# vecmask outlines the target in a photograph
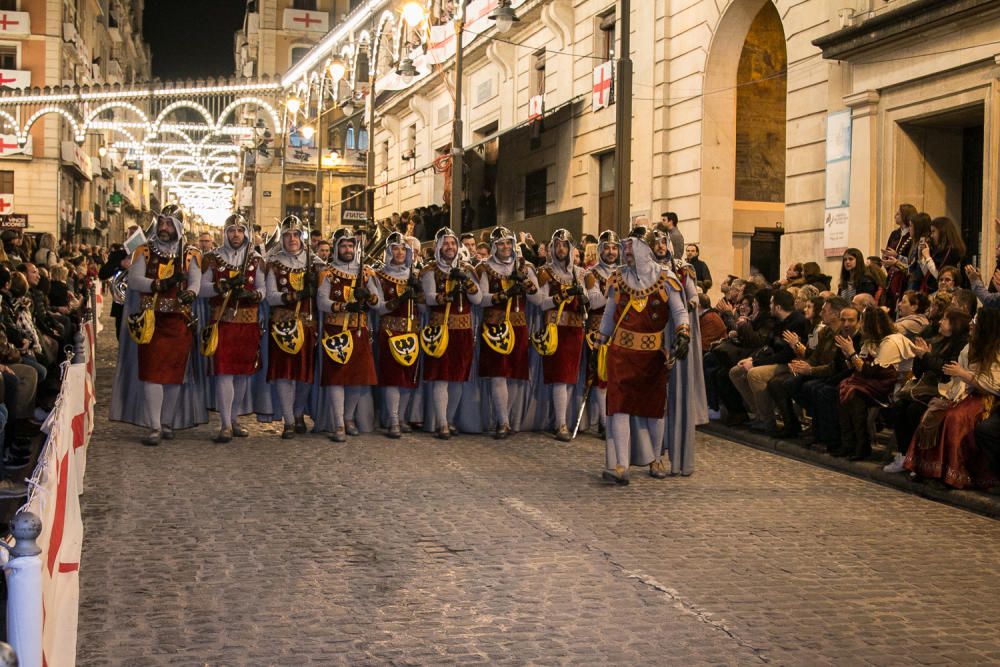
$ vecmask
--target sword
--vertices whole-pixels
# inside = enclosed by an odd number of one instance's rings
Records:
[[[578,433],[584,415],[587,409],[590,395],[591,395],[597,371],[596,364],[597,357],[596,353],[592,350],[591,358],[588,367],[587,381],[580,409],[570,438],[574,440]]]

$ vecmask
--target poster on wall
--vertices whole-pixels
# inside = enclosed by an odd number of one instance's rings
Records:
[[[848,246],[848,230],[850,197],[852,118],[850,110],[831,113],[827,117],[825,185],[824,254],[828,257],[842,254]]]

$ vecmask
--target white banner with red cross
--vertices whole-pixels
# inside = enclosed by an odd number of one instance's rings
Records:
[[[593,84],[592,88],[593,106],[593,111],[608,107],[613,102],[613,65],[612,61],[606,61],[596,66],[593,71]]]
[[[58,400],[42,428],[49,434],[30,482],[31,494],[24,508],[41,518],[42,532],[38,539],[42,561],[41,594],[43,616],[41,634],[36,640],[40,643],[43,667],[70,667],[75,664],[79,599],[79,572],[83,535],[79,496],[82,492],[87,449],[93,429],[94,400],[94,384],[85,363],[66,365]]]

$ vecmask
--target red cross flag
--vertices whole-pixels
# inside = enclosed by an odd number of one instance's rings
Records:
[[[327,12],[314,11],[294,9],[285,9],[283,17],[283,29],[290,30],[327,33],[328,29],[329,16]]]
[[[528,117],[529,121],[533,121],[542,117],[544,112],[544,99],[543,95],[537,95],[529,98],[529,108]]]
[[[26,12],[4,11],[0,11],[0,34],[9,35],[30,35],[30,15]]]
[[[0,194],[0,215],[8,215],[14,212],[14,198],[13,194]]]
[[[596,66],[593,72],[593,92],[592,94],[594,111],[607,107],[612,103],[613,83],[613,72],[612,61],[606,61]]]

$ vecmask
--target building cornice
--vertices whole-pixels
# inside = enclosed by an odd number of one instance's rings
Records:
[[[850,26],[813,40],[812,44],[821,49],[824,59],[848,61],[867,51],[890,46],[900,39],[911,36],[916,33],[948,25],[953,28],[957,22],[986,13],[1000,14],[1000,4],[994,0],[913,0],[896,9],[890,10],[865,20],[856,26]]]

